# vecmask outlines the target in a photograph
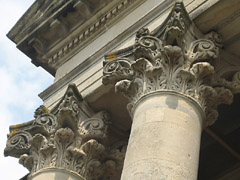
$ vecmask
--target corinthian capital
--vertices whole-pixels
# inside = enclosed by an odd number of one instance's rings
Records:
[[[201,33],[190,19],[184,7],[182,2],[176,2],[173,9],[163,24],[151,32],[146,28],[142,28],[137,32],[135,44],[127,48],[109,53],[105,56],[103,84],[107,84],[111,83],[115,85],[115,91],[123,93],[129,100],[128,109],[131,115],[134,106],[140,98],[153,92],[162,91],[172,91],[181,94],[190,98],[196,102],[200,106],[206,117],[205,126],[213,124],[216,120],[218,116],[217,107],[220,104],[228,104],[232,103],[234,93],[239,92],[240,88],[236,83],[239,79],[239,75],[235,75],[232,81],[227,80],[223,78],[219,78],[214,69],[214,65],[218,59],[222,41],[220,36],[214,32],[204,35]]]
[[[78,92],[77,88],[74,84],[70,84],[65,94],[58,104],[50,112],[46,107],[41,106],[36,110],[34,115],[35,119],[29,122],[23,124],[11,126],[6,148],[4,152],[6,156],[12,156],[18,158],[20,163],[30,171],[30,177],[45,169],[51,168],[60,169],[64,169],[79,175],[82,179],[93,180],[97,180],[102,178],[113,179],[121,173],[123,161],[124,158],[119,158],[119,156],[124,157],[126,151],[119,151],[122,147],[112,147],[108,140],[108,128],[111,123],[109,114],[105,111],[101,111],[96,113],[91,110]]]

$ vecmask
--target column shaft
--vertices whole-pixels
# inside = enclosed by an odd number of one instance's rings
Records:
[[[47,168],[49,169],[44,169],[30,176],[29,180],[84,180],[86,179],[82,177],[78,174],[74,172],[71,172],[63,169],[51,168]]]
[[[121,180],[192,180],[197,179],[200,144],[201,131],[202,129],[202,117],[201,110],[195,102],[188,98],[176,93],[166,92],[158,92],[142,97],[137,104],[133,114],[133,122],[126,156]]]

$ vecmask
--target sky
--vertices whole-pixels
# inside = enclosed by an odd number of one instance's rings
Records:
[[[30,59],[19,50],[17,49],[15,44],[5,36],[8,32],[32,4],[35,0],[0,0],[0,72],[0,159],[1,179],[13,180],[17,180],[19,179],[28,173],[27,169],[18,163],[18,159],[10,157],[4,157],[3,152],[6,145],[7,135],[9,132],[9,126],[12,125],[22,123],[33,119],[33,114],[36,108],[43,104],[42,100],[37,95],[53,83],[53,77],[43,69],[32,64]]]

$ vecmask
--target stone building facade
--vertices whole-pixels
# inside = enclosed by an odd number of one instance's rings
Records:
[[[240,88],[240,28],[240,0],[234,0],[116,0],[36,0],[7,35],[14,42],[20,50],[32,59],[32,63],[43,68],[55,77],[55,83],[39,94],[44,103],[34,112],[34,119],[25,123],[11,126],[4,155],[19,158],[19,162],[30,171],[23,179],[32,180],[156,180],[236,180],[240,178],[240,116],[239,112]]]

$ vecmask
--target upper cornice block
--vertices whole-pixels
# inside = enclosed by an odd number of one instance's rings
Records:
[[[56,71],[60,65],[67,61],[75,52],[79,50],[91,41],[96,36],[107,29],[104,26],[120,12],[128,6],[134,0],[80,0],[36,0],[33,4],[20,19],[7,35],[17,46],[22,52],[32,59],[32,63],[43,68],[51,74],[55,75]]]

